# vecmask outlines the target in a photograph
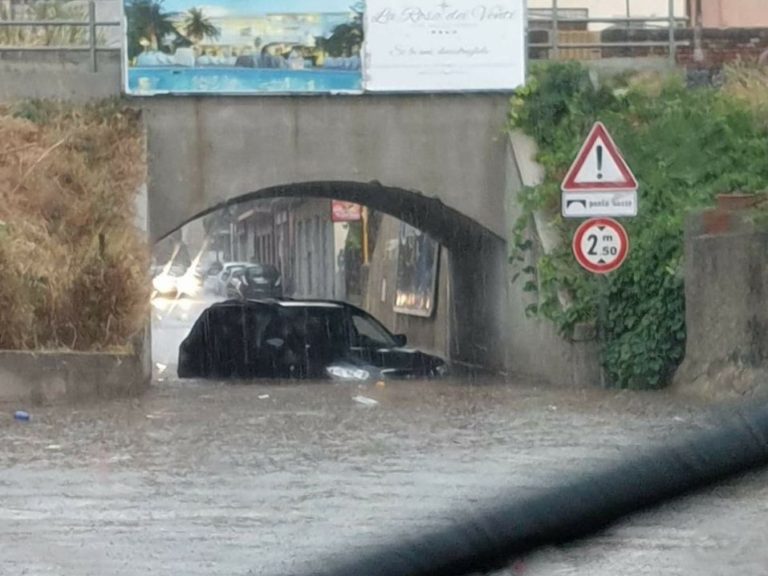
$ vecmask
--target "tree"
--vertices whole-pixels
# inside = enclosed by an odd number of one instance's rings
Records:
[[[188,12],[184,24],[184,32],[187,37],[195,43],[199,43],[205,38],[217,39],[220,35],[220,31],[210,20],[204,13],[202,9],[193,7]]]
[[[142,38],[148,40],[151,50],[157,50],[159,41],[165,37],[171,35],[179,39],[179,35],[172,21],[173,14],[163,10],[163,0],[126,0],[125,10],[127,25],[128,55],[129,59],[136,57],[143,49],[141,43]]]
[[[354,15],[350,22],[338,25],[334,29],[330,37],[322,43],[324,48],[330,56],[334,57],[345,56],[352,54],[355,47],[359,48],[362,44],[363,40],[363,20],[364,6],[363,2],[358,2],[350,8]]]

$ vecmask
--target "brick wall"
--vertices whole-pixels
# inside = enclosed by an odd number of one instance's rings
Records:
[[[702,44],[704,60],[701,64],[707,67],[719,67],[725,64],[740,61],[747,61],[756,62],[763,51],[768,50],[768,28],[731,28],[729,29],[703,29],[702,34]],[[691,46],[678,49],[678,64],[688,66],[697,66],[701,63],[695,62],[693,48],[691,37]]]
[[[702,29],[702,38],[703,60],[696,63],[694,56],[694,31],[690,29],[677,30],[675,34],[676,41],[688,41],[688,46],[680,46],[677,50],[677,61],[680,66],[716,68],[728,63],[740,61],[757,61],[761,53],[768,49],[768,28],[730,28],[728,29]],[[613,29],[602,32],[601,39],[602,43],[621,42],[667,42],[669,29],[645,30],[633,30]],[[667,54],[667,47],[607,48],[602,49],[602,58],[621,57],[662,56]]]

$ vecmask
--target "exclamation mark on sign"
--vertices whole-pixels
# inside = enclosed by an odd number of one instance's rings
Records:
[[[597,176],[598,180],[602,180],[603,176],[602,170],[603,156],[603,145],[598,145],[596,149],[597,157]]]

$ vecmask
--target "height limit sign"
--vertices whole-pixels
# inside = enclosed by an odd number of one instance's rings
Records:
[[[599,274],[607,274],[619,268],[626,259],[629,251],[629,241],[628,234],[620,223],[612,219],[604,218],[596,218],[583,222],[578,229],[574,237],[572,246],[574,255],[581,266],[592,273]]]

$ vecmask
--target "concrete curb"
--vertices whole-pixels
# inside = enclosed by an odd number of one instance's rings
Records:
[[[151,333],[149,327],[134,339],[134,353],[77,352],[71,351],[18,351],[0,350],[0,403],[30,404],[34,405],[75,403],[98,399],[108,399],[139,396],[149,388],[152,376],[151,357]]]
[[[35,405],[74,402],[92,399],[106,399],[139,395],[149,387],[150,379],[145,370],[140,356],[133,354],[83,353],[74,352],[0,351],[0,402],[30,403]]]

